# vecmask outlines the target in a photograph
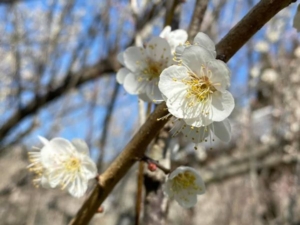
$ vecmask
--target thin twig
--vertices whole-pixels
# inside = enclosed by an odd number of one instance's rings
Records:
[[[156,165],[157,167],[158,168],[166,174],[166,175],[170,173],[171,171],[171,170],[165,167],[158,162],[160,161],[157,161],[145,155],[145,156],[141,158],[141,161],[145,161],[147,163],[152,163]]]
[[[189,26],[188,32],[189,36],[189,41],[192,41],[198,32],[200,31],[200,27],[202,23],[207,7],[208,3],[208,0],[197,0],[195,4],[194,10],[191,22]]]

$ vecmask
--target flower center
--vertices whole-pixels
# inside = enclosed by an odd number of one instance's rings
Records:
[[[64,166],[67,171],[70,172],[75,172],[79,170],[80,168],[80,161],[79,159],[75,157],[72,157],[70,158],[64,162]]]
[[[199,77],[193,74],[190,74],[190,79],[183,82],[188,86],[187,93],[187,98],[194,98],[199,102],[204,103],[209,100],[210,95],[216,91],[216,89],[210,82],[208,77],[206,76]]]
[[[152,79],[157,78],[159,77],[162,71],[162,63],[153,61],[152,59],[148,59],[148,66],[147,68],[143,70],[143,72],[146,76],[148,81],[151,81]]]
[[[202,191],[202,187],[196,184],[196,179],[195,175],[191,172],[189,171],[185,171],[185,172],[178,174],[172,181],[172,191],[175,192],[179,192],[183,190],[184,189],[194,190],[198,191]]]

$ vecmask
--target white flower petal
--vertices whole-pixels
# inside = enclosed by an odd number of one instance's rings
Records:
[[[226,91],[222,92],[217,91],[212,94],[213,95],[212,100],[212,108],[211,106],[212,112],[212,120],[215,121],[222,121],[228,117],[231,113],[233,111],[234,105],[234,99],[230,92]]]
[[[160,34],[159,36],[162,38],[165,38],[169,36],[167,35],[169,35],[171,31],[171,27],[170,26],[166,26]]]
[[[179,204],[181,206],[184,208],[190,208],[196,205],[197,201],[197,195],[190,195],[186,192],[183,192],[179,194],[174,196],[174,198]]]
[[[69,193],[73,196],[77,198],[81,197],[86,193],[88,185],[88,180],[84,178],[82,178],[78,176],[72,183],[71,182],[68,188]]]
[[[220,91],[224,91],[227,87],[228,88],[230,81],[230,71],[227,65],[228,64],[226,64],[220,60],[214,60],[207,63],[207,67],[211,70],[212,75],[210,78],[210,82],[213,84],[218,84],[213,86],[215,87],[215,88]]]
[[[164,59],[171,62],[172,58],[170,46],[166,40],[162,38],[158,37],[153,37],[146,46],[147,56],[151,58],[153,60],[157,62],[162,61],[160,60]]]
[[[205,66],[207,62],[211,61],[214,59],[208,50],[198,46],[191,46],[193,47],[185,48],[185,49],[182,55],[182,61],[183,65],[188,67],[189,68],[196,74],[199,76],[201,76],[201,66]]]
[[[137,76],[135,74],[131,73],[130,73],[125,77],[124,84],[124,89],[130,94],[138,94],[145,93],[145,88],[147,84],[147,82],[145,81],[139,81]]]
[[[178,60],[182,58],[182,55],[186,47],[183,45],[179,45],[175,48],[175,52],[174,55],[176,58]]]
[[[142,70],[146,67],[146,52],[144,48],[140,47],[130,47],[126,49],[123,56],[125,65],[130,71],[134,72],[138,72]]]
[[[206,127],[194,127],[187,125],[181,130],[181,131],[188,141],[190,141],[194,143],[200,143],[204,141],[210,134],[210,130]]]
[[[154,102],[157,101],[161,101],[163,100],[162,97],[161,93],[158,87],[158,85],[156,85],[157,81],[153,81],[153,84],[151,85],[147,85],[146,88],[146,93],[149,99]]]
[[[168,179],[172,180],[173,179],[177,176],[178,176],[178,174],[182,173],[187,170],[188,167],[184,166],[179,166],[181,167],[178,167],[173,171],[170,173]]]
[[[65,139],[61,138],[54,138],[46,145],[41,149],[41,161],[44,167],[47,168],[56,167],[67,155],[71,155],[72,154],[76,151],[74,147],[71,143],[71,142]]]
[[[188,37],[188,35],[186,31],[181,29],[177,29],[179,30],[173,30],[175,31],[171,32],[170,36],[169,36],[172,41],[173,42],[177,44],[177,45],[181,44],[183,45],[186,41]],[[174,47],[176,47],[175,45]]]
[[[124,57],[124,52],[122,52],[117,55],[117,60],[124,66],[125,66]]]
[[[130,73],[130,72],[131,71],[126,68],[122,68],[120,69],[119,69],[118,73],[117,71],[116,79],[118,83],[123,84],[124,81],[126,76]]]
[[[160,76],[160,80],[159,81],[158,86],[160,90],[167,98],[172,98],[170,97],[175,96],[186,89],[186,85],[180,81],[184,79],[188,76],[188,71],[186,67],[174,65],[172,66],[171,66],[166,69],[164,69]]]
[[[52,169],[48,171],[47,172],[47,176],[49,184],[51,188],[54,188],[60,185],[61,185],[62,181],[64,177],[63,170],[62,168],[58,168],[56,169]]]
[[[216,58],[216,51],[214,42],[209,38],[209,36],[204,33],[200,32],[199,32],[194,39],[194,44],[198,44],[197,45],[206,49],[210,52],[213,58]]]
[[[182,30],[174,30],[174,31],[170,33],[169,37],[167,39],[170,45],[172,53],[174,53],[176,51],[176,47],[181,45],[182,46],[187,40],[188,36],[186,31]]]
[[[166,39],[169,44],[171,48],[171,52],[174,53],[177,46],[181,44],[182,45],[185,43],[188,37],[187,32],[184,30],[180,29],[172,31],[170,26],[166,26],[165,28],[160,35],[160,37]]]
[[[186,124],[191,126],[201,128],[199,127],[204,127],[209,125],[214,122],[213,121],[212,119],[202,114],[199,114],[199,116],[194,118],[189,119],[185,119],[183,120],[187,123]]]
[[[210,126],[214,126],[213,127],[212,129],[214,133],[221,141],[228,142],[229,142],[231,138],[231,127],[228,119],[224,119],[226,120],[219,122],[215,122]]]
[[[73,144],[77,151],[85,155],[89,156],[89,148],[87,144],[84,140],[80,139],[74,139],[70,142]]]
[[[88,157],[83,157],[82,162],[82,173],[85,179],[92,179],[96,177],[98,172],[97,171],[97,167],[94,161],[92,160]]]

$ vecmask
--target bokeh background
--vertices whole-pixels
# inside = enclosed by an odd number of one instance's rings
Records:
[[[31,181],[33,177],[27,170],[27,153],[33,146],[42,147],[37,135],[48,138],[61,137],[69,139],[82,138],[88,143],[93,158],[97,163],[100,172],[105,170],[110,161],[119,153],[139,127],[139,106],[137,97],[129,95],[116,82],[116,72],[120,67],[116,55],[130,45],[145,43],[153,36],[159,36],[174,1],[144,0],[44,0],[0,0],[0,192],[0,225],[35,225],[66,224],[76,213],[85,198],[75,199],[60,190],[35,189]],[[151,217],[158,217],[156,224],[216,225],[223,224],[239,225],[256,224],[300,224],[300,203],[299,186],[300,166],[299,162],[300,124],[300,36],[291,25],[298,5],[294,4],[278,13],[228,62],[232,72],[230,90],[235,97],[236,107],[230,118],[233,135],[231,142],[226,144],[216,141],[202,145],[196,152],[193,145],[180,136],[171,137],[167,126],[150,148],[149,154],[162,161],[168,160],[173,165],[189,165],[198,169],[206,182],[208,192],[200,197],[196,207],[188,210],[180,208],[177,203],[164,198],[160,189],[164,179],[159,172],[151,173],[145,170],[141,224],[151,224]],[[188,31],[191,40],[199,30],[206,33],[217,43],[259,0],[187,0],[181,1],[176,9],[172,23],[173,29],[179,28]],[[103,205],[104,211],[93,218],[91,224],[126,225],[134,224],[137,177],[137,167],[133,167]]]

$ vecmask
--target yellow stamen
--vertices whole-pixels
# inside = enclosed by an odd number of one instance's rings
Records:
[[[191,172],[189,171],[185,171],[185,172],[178,174],[173,180],[172,187],[172,191],[177,192],[178,192],[184,189],[192,189],[201,191],[202,189],[202,188],[196,185],[196,179],[195,175]]]

